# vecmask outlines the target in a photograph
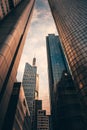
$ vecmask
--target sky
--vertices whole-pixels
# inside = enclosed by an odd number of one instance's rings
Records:
[[[48,36],[48,34],[54,34],[58,35],[57,32],[55,25],[50,9],[49,5],[47,0],[36,0],[36,1],[31,22],[27,36],[21,59],[18,70],[17,79],[17,80],[22,82],[23,76],[25,65],[26,61],[27,62],[32,65],[32,61],[35,56],[36,58],[36,63],[37,69],[39,76],[39,99],[42,99],[43,101],[43,109],[46,109],[48,115],[50,112],[49,97],[49,93],[48,76],[48,71],[47,60],[46,43],[46,36]]]

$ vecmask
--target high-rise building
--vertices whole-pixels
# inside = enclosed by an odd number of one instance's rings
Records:
[[[85,118],[84,119],[84,114],[81,107],[80,102],[75,86],[74,82],[71,75],[68,73],[70,72],[64,71],[62,74],[61,78],[57,85],[56,98],[55,104],[56,110],[56,128],[55,130],[82,130],[86,130],[87,128],[87,122]]]
[[[37,114],[38,110],[42,110],[42,100],[34,100],[33,105],[34,105],[33,108],[33,117],[32,122],[33,120],[32,125],[32,130],[37,130]]]
[[[15,129],[20,130],[31,130],[31,124],[30,115],[28,107],[24,93],[23,86],[22,88],[21,83],[14,83],[13,89],[10,100],[6,114],[3,127],[2,126],[2,130],[7,130],[5,129],[10,130],[17,130]]]
[[[23,77],[23,82],[22,83],[23,85],[26,98],[29,108],[31,116],[32,118],[33,106],[33,102],[35,99],[35,95],[37,98],[38,92],[38,85],[37,81],[38,83],[37,77],[38,79],[37,74],[37,70],[36,63],[35,65],[34,63],[32,67],[29,63],[26,63]]]
[[[12,91],[13,85],[16,80],[17,69],[18,67],[21,55],[25,40],[27,32],[30,22],[30,21],[32,14],[34,4],[35,0],[22,0],[15,8],[11,10],[9,14],[1,21],[0,22],[0,129],[1,129],[4,119],[6,111],[7,111],[8,104]],[[5,1],[7,0],[2,0]],[[13,0],[8,0],[11,1]]]
[[[68,69],[65,57],[63,52],[62,49],[60,42],[59,37],[54,34],[49,34],[46,38],[47,51],[48,67],[48,72],[49,84],[50,100],[50,106],[52,118],[52,123],[54,124],[52,124],[54,128],[54,130],[56,125],[54,120],[56,120],[56,115],[55,111],[56,113],[55,106],[55,96],[57,88],[56,87],[57,83],[60,81],[62,74],[62,73],[64,70],[68,70]]]
[[[61,44],[59,38],[59,37],[54,34],[49,34],[46,38],[47,48],[47,52],[48,64],[49,78],[49,82],[51,85],[49,86],[52,86],[52,83],[54,87],[53,90],[56,91],[56,88],[55,88],[58,81],[60,80],[63,70],[66,70],[67,68],[67,63],[66,63],[64,54],[62,50]],[[51,81],[50,77],[52,77],[53,74],[53,78]]]
[[[87,12],[87,1],[85,0],[81,1],[83,0],[76,1],[78,0],[60,0],[48,0],[50,5],[53,16],[56,24],[61,41],[62,44],[67,57],[70,68],[71,68],[72,74],[74,78],[77,88],[81,94],[80,98],[81,97],[83,101],[82,103],[84,107],[87,109],[87,74]]]
[[[79,130],[86,127],[85,123],[86,119],[83,115],[84,115],[82,108],[80,105],[80,99],[79,101],[78,96],[77,91],[76,91],[74,82],[71,76],[70,76],[68,67],[64,54],[61,44],[58,37],[53,34],[52,34],[47,37],[47,49],[48,65],[49,83],[50,96],[51,104],[51,110],[52,122],[53,130],[58,130],[58,129],[62,130],[69,129],[77,129]],[[68,123],[68,122],[72,124],[70,125]],[[73,124],[73,127],[70,126],[72,126]],[[80,126],[79,124],[80,122]],[[64,73],[65,72],[67,73]]]
[[[59,39],[59,37],[54,35],[55,34],[49,34],[46,39],[47,43],[46,41],[47,46],[47,50],[48,66],[48,72],[49,84],[50,98],[50,102],[51,114],[55,115],[54,112],[55,107],[53,106],[55,106],[54,102],[55,98],[56,86],[58,82],[59,82],[63,71],[66,70],[67,70],[67,66],[64,55],[62,51],[62,49]]]
[[[49,130],[49,116],[46,115],[46,110],[38,110],[37,113],[37,130]]]

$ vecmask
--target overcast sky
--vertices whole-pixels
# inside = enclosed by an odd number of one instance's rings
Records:
[[[33,16],[31,22],[31,23],[26,40],[26,41],[23,52],[20,63],[18,71],[18,73],[17,77],[18,81],[22,81],[24,71],[25,63],[27,62],[32,65],[32,61],[34,56],[36,57],[36,63],[38,71],[39,77],[40,77],[39,81],[39,96],[43,101],[43,105],[44,109],[47,109],[47,113],[49,113],[49,104],[48,102],[49,98],[48,77],[47,62],[46,45],[46,36],[49,34],[53,33],[57,35],[57,33],[53,18],[52,17],[51,13],[47,0],[36,0],[36,1],[34,9]]]

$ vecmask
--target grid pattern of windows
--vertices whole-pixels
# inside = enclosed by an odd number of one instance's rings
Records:
[[[32,118],[33,106],[33,101],[35,97],[36,82],[36,78],[37,74],[36,75],[37,71],[37,67],[35,66],[31,66],[30,64],[26,63],[23,77],[23,83],[22,83],[24,88],[26,99],[28,103],[28,105],[30,112]]]
[[[46,115],[46,111],[44,110],[38,110],[37,115],[37,130],[49,130],[49,116]]]
[[[59,38],[59,37],[54,34],[49,34],[46,39],[47,50],[48,66],[49,83],[50,97],[51,113],[53,113],[55,96],[56,91],[57,87],[56,89],[56,84],[59,82],[63,71],[67,69],[68,69],[68,65],[67,65],[66,61],[62,48]]]
[[[13,127],[13,129],[18,129],[19,130],[23,129],[24,121],[25,121],[25,117],[28,116],[30,117],[30,115],[29,111],[25,97],[24,91],[22,86],[20,89],[19,97],[16,109],[15,117]],[[25,126],[30,125],[28,124],[27,123],[28,123],[26,120],[26,124]],[[27,116],[26,114],[27,112]],[[29,121],[29,120],[28,119],[28,121]],[[29,130],[29,127],[28,128]],[[27,130],[27,129],[26,128],[26,130]]]
[[[79,90],[84,91],[84,94],[82,95],[86,94],[85,88],[87,87],[87,1],[85,0],[78,0],[80,1],[72,0],[65,0],[48,0],[52,11],[59,34],[60,37],[64,48],[64,50],[66,54],[70,67],[72,71],[73,76],[75,80]]]

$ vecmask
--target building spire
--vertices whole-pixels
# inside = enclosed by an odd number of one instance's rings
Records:
[[[33,61],[33,66],[36,66],[36,58],[34,56]]]

